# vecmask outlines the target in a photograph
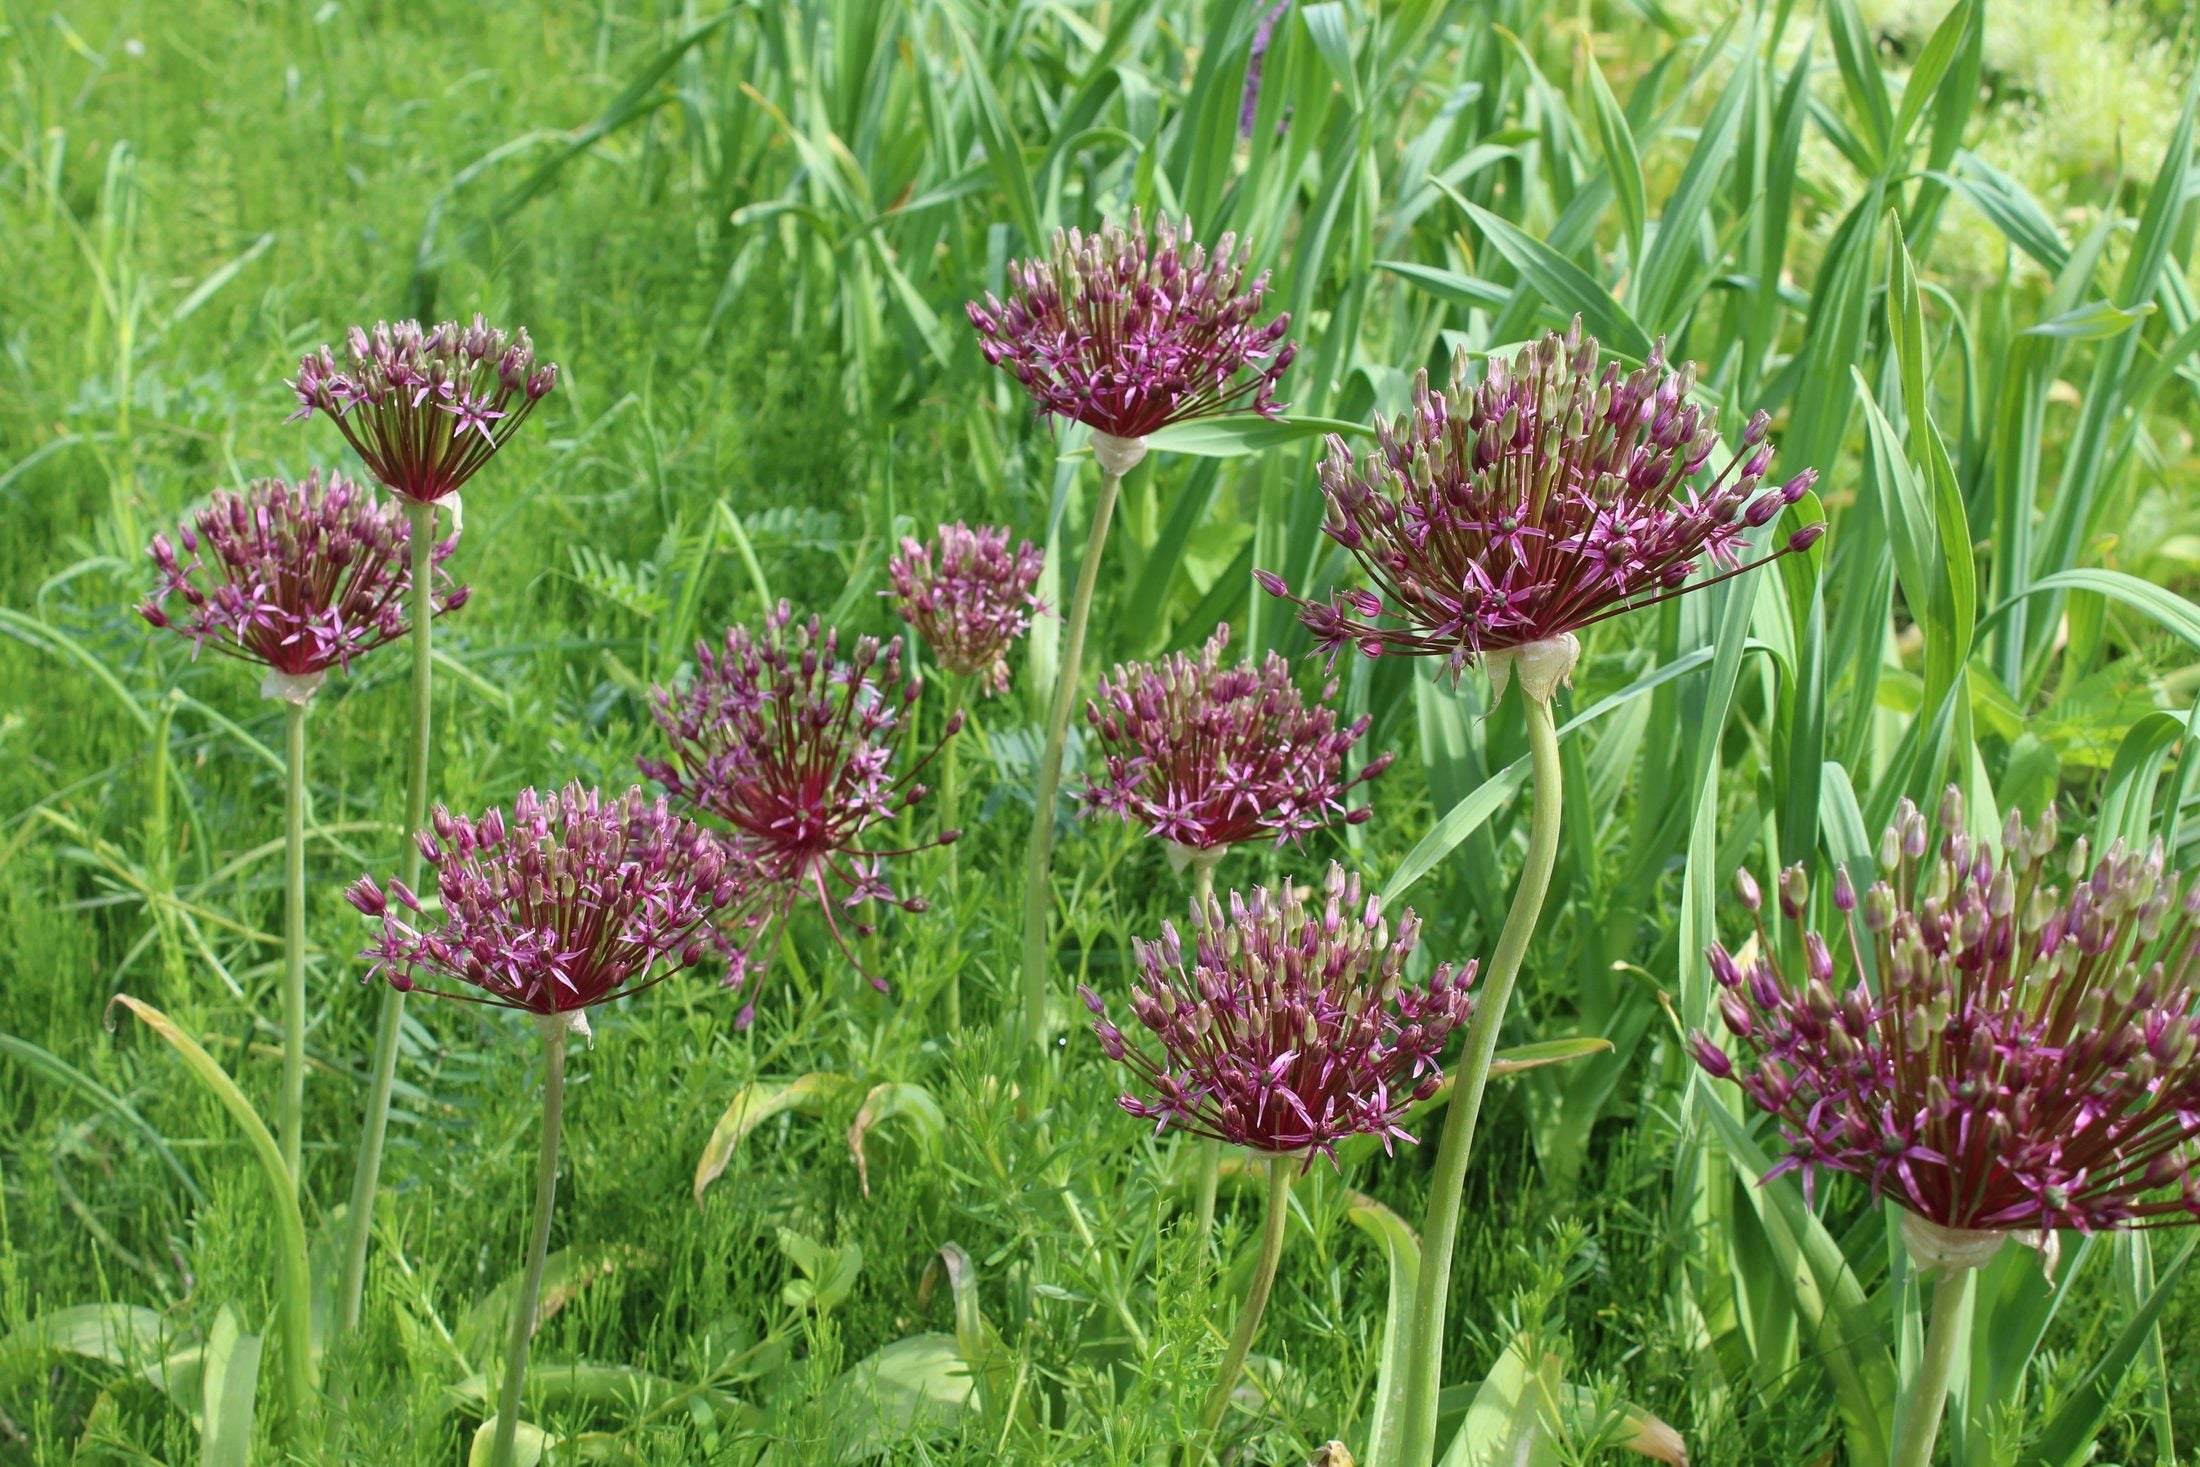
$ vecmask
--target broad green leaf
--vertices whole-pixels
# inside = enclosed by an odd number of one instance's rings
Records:
[[[1477,232],[1521,274],[1524,286],[1562,316],[1580,314],[1586,330],[1602,343],[1639,360],[1647,355],[1652,345],[1647,334],[1612,296],[1577,264],[1509,222],[1447,189],[1447,193],[1475,226]]]
[[[1324,63],[1344,93],[1346,105],[1357,112],[1362,105],[1359,77],[1352,55],[1355,26],[1344,5],[1336,0],[1322,0],[1322,3],[1305,5],[1299,9],[1300,18]]]
[[[1541,1370],[1530,1370],[1523,1340],[1514,1340],[1502,1354],[1473,1397],[1458,1431],[1440,1458],[1440,1467],[1561,1467],[1561,1459],[1542,1426],[1541,1401],[1561,1389],[1554,1362],[1547,1359]]]
[[[880,241],[874,236],[868,242],[871,256],[892,289],[893,297],[914,334],[922,341],[933,360],[943,368],[952,362],[953,347],[937,314]]]
[[[1632,130],[1595,57],[1594,48],[1585,44],[1580,51],[1592,101],[1600,146],[1619,206],[1628,244],[1630,261],[1641,261],[1647,217],[1647,205],[1641,161]]]
[[[539,1467],[556,1442],[549,1433],[525,1420],[517,1422],[510,1462],[512,1467]],[[478,1426],[471,1440],[466,1467],[494,1467],[493,1450],[497,1421],[493,1417]]]
[[[2095,829],[2097,846],[2103,849],[2118,838],[2143,851],[2152,832],[2152,811],[2159,778],[2170,751],[2189,732],[2186,720],[2164,712],[2155,712],[2132,724],[2121,743],[2102,786]]]
[[[837,1460],[858,1461],[880,1456],[910,1441],[931,1438],[953,1428],[973,1402],[975,1379],[953,1335],[925,1332],[893,1342],[849,1369],[830,1389],[828,1398],[833,1404],[832,1418]]]
[[[2048,1329],[2081,1277],[2104,1235],[2065,1237],[2061,1260],[2052,1279],[2045,1276],[2038,1253],[2026,1248],[2007,1248],[1980,1274],[1976,1290],[1970,1360],[1952,1397],[1948,1424],[1952,1449],[1958,1462],[1991,1461],[1984,1449],[2007,1425],[2009,1414],[2022,1399],[2032,1362]]]
[[[218,1313],[205,1347],[203,1377],[203,1427],[201,1437],[201,1467],[246,1467],[252,1444],[258,1372],[261,1354],[261,1337],[242,1333],[234,1308],[226,1303]]]
[[[1909,147],[1913,126],[1924,115],[1942,80],[1955,60],[1971,19],[1971,0],[1956,0],[1935,27],[1904,81],[1900,109],[1893,122],[1890,134],[1897,147]]]
[[[1872,34],[1859,15],[1854,0],[1826,0],[1824,12],[1840,74],[1853,111],[1865,132],[1863,140],[1870,150],[1864,171],[1874,172],[1890,164],[1895,122],[1887,86],[1873,46]]]
[[[1680,327],[1683,304],[1694,296],[1685,286],[1683,271],[1700,247],[1697,237],[1705,212],[1734,155],[1742,116],[1752,94],[1757,68],[1739,65],[1700,130],[1686,166],[1664,202],[1654,240],[1650,243],[1635,296],[1649,329],[1660,333]],[[1755,50],[1754,26],[1746,28],[1737,44],[1745,55]]]
[[[828,1247],[788,1227],[777,1228],[777,1240],[782,1253],[795,1264],[801,1276],[787,1281],[781,1291],[782,1301],[790,1308],[826,1314],[847,1300],[861,1273],[863,1254],[860,1244],[852,1241],[837,1247]]]
[[[2155,308],[2150,301],[2126,310],[2106,301],[2094,301],[2025,328],[2023,334],[2029,336],[2044,336],[2083,341],[2110,338],[2139,327]]]
[[[983,1314],[978,1292],[976,1267],[961,1247],[951,1243],[939,1249],[939,1261],[949,1281],[954,1306],[956,1346],[975,1383],[974,1405],[981,1412],[1002,1412],[1017,1395],[1015,1384],[1023,1365]],[[1028,1425],[1032,1418],[1032,1399],[1026,1392],[1018,1408],[1018,1420]]]
[[[1471,308],[1492,308],[1505,306],[1514,295],[1511,290],[1477,278],[1435,266],[1404,260],[1379,260],[1374,263],[1375,268],[1394,274],[1435,298]]]
[[[1759,599],[1757,584],[1751,579],[1715,586],[1682,614],[1697,616],[1710,642],[1710,672],[1689,715],[1693,725],[1681,802],[1691,813],[1683,872],[1677,943],[1681,960],[1680,1011],[1685,1024],[1703,1024],[1710,1008],[1710,976],[1704,953],[1715,933],[1715,894],[1729,877],[1717,855],[1717,815],[1722,764],[1718,755],[1732,710],[1744,653],[1764,645],[1745,638]]]
[[[64,1307],[41,1314],[0,1335],[0,1383],[12,1391],[39,1377],[55,1354],[73,1355],[158,1380],[171,1342],[171,1328],[159,1312],[135,1305],[98,1303]]]
[[[2058,572],[2040,579],[2015,598],[1996,607],[1981,623],[1981,630],[2006,614],[2025,597],[2062,591],[2089,591],[2130,606],[2195,648],[2200,650],[2200,606],[2156,584],[2120,571],[2082,568]]]
[[[1610,1041],[1600,1036],[1572,1036],[1532,1042],[1499,1050],[1493,1055],[1489,1072],[1492,1078],[1508,1076],[1597,1054],[1610,1052],[1613,1046]]]
[[[1125,605],[1154,609],[1151,635],[1141,646],[1134,642],[1131,650],[1146,654],[1159,650],[1173,629],[1158,611],[1168,605],[1170,593],[1191,555],[1195,534],[1206,524],[1222,478],[1223,460],[1203,457],[1168,492],[1169,513],[1140,562],[1137,577]]]
[[[1420,1247],[1413,1230],[1390,1208],[1358,1193],[1349,1194],[1346,1217],[1383,1248],[1387,1266],[1387,1292],[1382,1347],[1372,1397],[1374,1408],[1367,1439],[1366,1458],[1369,1463],[1390,1462],[1396,1453],[1403,1393],[1403,1355],[1408,1343],[1407,1328],[1419,1277]]]
[[[1335,434],[1356,438],[1371,438],[1374,431],[1365,424],[1318,417],[1286,416],[1273,419],[1253,414],[1177,422],[1156,432],[1146,440],[1150,450],[1203,457],[1230,458],[1267,452],[1307,438]]]
[[[1962,196],[1979,210],[2011,244],[2051,274],[2059,273],[2070,258],[2070,248],[2044,207],[2018,182],[1975,155],[1959,154],[1956,173],[1934,172],[1925,176]]]

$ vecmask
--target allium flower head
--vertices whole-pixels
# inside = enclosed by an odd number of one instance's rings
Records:
[[[885,880],[884,860],[960,838],[954,830],[909,848],[885,849],[865,844],[874,829],[920,801],[928,791],[915,778],[939,751],[939,743],[904,770],[895,769],[922,684],[903,678],[900,643],[860,636],[844,661],[838,632],[823,628],[816,617],[797,623],[784,601],[766,619],[760,635],[740,626],[728,628],[720,653],[698,643],[695,675],[685,691],[656,689],[653,712],[672,749],[671,760],[639,759],[642,771],[725,830],[730,858],[743,868],[755,893],[742,922],[768,934],[804,897],[816,900],[837,942],[847,949],[833,910],[881,900],[911,913],[926,910],[921,898],[899,898]],[[729,984],[759,973],[771,945],[760,941],[735,962]],[[960,714],[949,720],[940,744],[962,728]]]
[[[327,346],[301,359],[293,387],[300,405],[293,420],[326,413],[379,482],[408,499],[430,504],[456,491],[511,437],[539,401],[556,386],[558,367],[537,362],[526,330],[507,334],[476,315],[470,327],[449,321],[429,328],[410,320],[351,329],[341,361]]]
[[[279,479],[257,480],[244,494],[220,493],[179,527],[176,542],[157,534],[148,549],[160,582],[139,612],[153,627],[173,629],[193,644],[265,666],[270,672],[308,685],[322,674],[407,633],[406,604],[411,584],[409,525],[396,504],[378,501],[372,490],[334,473],[324,481],[316,470],[294,486]],[[444,578],[435,599],[438,613],[455,609],[467,600],[467,588],[451,586]],[[433,547],[433,559],[439,566],[455,547],[455,537]]]
[[[1691,1041],[1698,1062],[1778,1118],[1788,1153],[1771,1172],[1801,1171],[1807,1187],[1820,1169],[1858,1175],[1880,1196],[1941,1229],[1991,1233],[2142,1226],[2200,1218],[2193,1143],[2200,1130],[2194,977],[2200,962],[2200,887],[2167,870],[2159,841],[2143,852],[2115,845],[2089,869],[2083,841],[2060,860],[2052,814],[2031,827],[2012,814],[1997,850],[1964,834],[1963,799],[1952,788],[1942,802],[1936,845],[1919,810],[1904,801],[1879,850],[1881,880],[1859,895],[1842,872],[1831,896],[1844,928],[1829,939],[1807,928],[1807,885],[1799,867],[1783,874],[1777,899],[1795,937],[1779,955],[1760,915],[1754,953],[1711,949],[1719,1008],[1738,1054],[1731,1056],[1699,1032]],[[1742,892],[1753,912],[1764,905],[1753,883]]]
[[[1043,553],[1026,540],[1012,550],[1007,529],[956,524],[942,524],[930,545],[904,537],[900,554],[889,562],[888,570],[898,611],[920,634],[943,668],[958,676],[979,678],[981,690],[999,693],[1009,687],[1008,647],[1029,628],[1032,613],[1041,606],[1032,589],[1043,571]]]
[[[1113,813],[1174,845],[1195,852],[1215,852],[1242,841],[1271,836],[1280,843],[1318,828],[1335,817],[1354,824],[1368,817],[1365,807],[1346,812],[1342,799],[1349,788],[1383,773],[1393,756],[1379,756],[1353,777],[1343,773],[1344,756],[1370,725],[1365,716],[1342,728],[1326,702],[1337,690],[1330,682],[1310,708],[1282,658],[1271,652],[1259,664],[1223,664],[1230,629],[1219,627],[1197,657],[1180,651],[1149,664],[1120,665],[1102,679],[1085,715],[1105,758],[1105,776],[1090,783],[1083,797],[1088,808]]]
[[[439,919],[425,919],[422,901],[400,881],[385,889],[366,876],[346,892],[352,904],[381,925],[363,956],[374,964],[367,977],[381,976],[400,990],[412,990],[422,977],[448,985],[424,992],[551,1015],[582,1010],[640,990],[695,962],[708,950],[704,925],[715,908],[735,898],[735,884],[716,839],[635,788],[613,799],[575,783],[547,800],[526,789],[507,815],[493,809],[478,819],[459,818],[440,805],[417,841],[435,876],[441,907]]]
[[[1714,414],[1688,401],[1695,368],[1667,371],[1660,348],[1634,373],[1605,361],[1577,322],[1566,336],[1551,333],[1473,379],[1461,353],[1448,392],[1433,391],[1421,373],[1412,410],[1378,426],[1378,445],[1359,458],[1334,435],[1320,473],[1327,509],[1323,530],[1357,559],[1372,586],[1334,592],[1326,602],[1297,597],[1274,573],[1256,573],[1265,590],[1298,604],[1302,621],[1331,654],[1350,645],[1365,654],[1441,655],[1455,674],[1484,654],[1546,641],[1742,572],[1743,531],[1767,524],[1811,489],[1814,470],[1761,490],[1772,454],[1765,413],[1751,417],[1725,466],[1706,481],[1700,476],[1719,445]],[[1790,535],[1774,555],[1807,548],[1823,529],[1814,523]]]
[[[992,297],[965,306],[987,361],[1014,374],[1041,411],[1076,420],[1114,438],[1137,441],[1169,424],[1246,408],[1269,417],[1280,413],[1274,387],[1296,353],[1286,339],[1289,315],[1256,325],[1267,286],[1266,273],[1245,283],[1245,258],[1234,235],[1224,234],[1211,255],[1193,239],[1190,223],[1160,223],[1150,238],[1135,210],[1128,228],[1112,225],[1089,237],[1076,230],[1056,233],[1049,259],[1012,263],[1008,302]]]
[[[1139,974],[1130,1004],[1138,1020],[1160,1044],[1160,1057],[1151,1057],[1108,1020],[1104,1003],[1088,988],[1079,988],[1104,1051],[1132,1071],[1144,1093],[1122,1095],[1122,1109],[1157,1123],[1269,1153],[1331,1156],[1336,1142],[1358,1133],[1414,1141],[1401,1125],[1408,1107],[1441,1087],[1440,1056],[1448,1037],[1471,1014],[1475,964],[1438,966],[1425,985],[1406,982],[1403,969],[1418,940],[1419,923],[1408,909],[1393,935],[1373,895],[1363,902],[1359,881],[1332,864],[1320,908],[1310,908],[1296,891],[1230,894],[1228,912],[1212,894],[1193,909],[1191,952],[1167,923],[1158,942],[1133,941]]]

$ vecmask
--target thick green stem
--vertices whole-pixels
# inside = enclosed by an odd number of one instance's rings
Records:
[[[361,1316],[365,1271],[404,1007],[404,994],[393,986],[383,984],[371,1068],[371,1084],[349,1206],[344,1262],[339,1295],[343,1331],[357,1328]],[[405,504],[411,545],[412,749],[403,843],[404,881],[408,888],[418,890],[422,860],[414,836],[425,825],[431,751],[434,506],[408,500]]]
[[[1217,1199],[1223,1144],[1214,1137],[1200,1138],[1199,1149],[1200,1171],[1195,1208],[1195,1234],[1203,1245],[1211,1237]],[[1210,860],[1205,853],[1193,856],[1192,863],[1194,907],[1203,913],[1213,888],[1213,872],[1221,854],[1218,850]]]
[[[1968,1343],[1971,1298],[1976,1269],[1957,1265],[1938,1270],[1924,1350],[1898,1425],[1892,1467],[1930,1467],[1956,1356]]]
[[[941,830],[960,830],[961,781],[959,753],[962,735],[949,736],[941,753]],[[946,995],[947,1023],[950,1033],[961,1032],[961,951],[959,939],[950,955],[949,983]],[[946,849],[950,903],[956,913],[952,931],[960,935],[959,840]],[[943,674],[949,685],[943,727],[951,725],[965,703],[967,679],[951,674]]]
[[[1021,1034],[1029,1054],[1035,1059],[1045,1051],[1045,1002],[1048,989],[1051,904],[1050,874],[1055,834],[1055,806],[1060,784],[1067,727],[1080,685],[1081,661],[1094,588],[1120,484],[1120,474],[1103,472],[1082,562],[1068,612],[1037,779],[1035,817],[1028,858],[1024,934]]]
[[[540,1155],[527,1256],[521,1289],[511,1315],[495,1429],[489,1461],[491,1467],[511,1467],[529,1348],[534,1329],[554,1204],[562,1120],[565,1062],[568,1030],[562,1017],[552,1017],[542,1022],[545,1041],[544,1095]]]
[[[1409,1323],[1398,1461],[1406,1467],[1423,1467],[1434,1460],[1436,1423],[1451,1268],[1465,1180],[1478,1115],[1509,998],[1547,895],[1557,849],[1562,803],[1560,755],[1552,707],[1547,699],[1527,695],[1523,688],[1532,773],[1532,804],[1527,853],[1512,905],[1489,966],[1483,975],[1449,1101],[1422,1233],[1422,1265]]]
[[[283,1079],[281,1125],[281,1150],[294,1197],[302,1194],[301,1156],[306,1008],[304,969],[305,928],[304,835],[306,703],[302,700],[285,702],[286,729],[285,964],[283,995]]]
[[[1195,1206],[1195,1234],[1203,1243],[1211,1236],[1218,1195],[1222,1148],[1220,1140],[1200,1137],[1199,1148],[1200,1171]]]
[[[1296,1157],[1275,1154],[1269,1158],[1266,1209],[1260,1246],[1250,1285],[1214,1384],[1203,1406],[1197,1441],[1207,1443],[1221,1422],[1266,1309],[1283,1248],[1289,1213],[1288,1198]]]

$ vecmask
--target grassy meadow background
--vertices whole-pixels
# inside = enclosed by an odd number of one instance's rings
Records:
[[[1767,406],[1786,472],[1814,464],[1830,533],[1812,557],[1595,630],[1568,715],[1672,670],[1568,737],[1567,844],[1506,1040],[1602,1034],[1610,1054],[1498,1084],[1470,1178],[1448,1373],[1469,1385],[1519,1335],[1682,1430],[1698,1463],[1840,1462],[1839,1414],[1821,1343],[1752,1296],[1752,1194],[1695,1117],[1679,1030],[1707,1012],[1703,963],[1732,867],[1854,851],[1898,799],[1958,779],[1996,806],[2169,822],[2190,803],[2178,743],[2200,692],[2200,529],[2192,12],[2174,1],[2004,0],[1949,14],[1937,0],[1298,3],[1280,7],[1244,138],[1238,120],[1262,2],[521,3],[8,3],[0,12],[0,1187],[0,1461],[197,1461],[192,1401],[130,1362],[25,1347],[15,1329],[71,1305],[143,1305],[181,1342],[269,1321],[271,1212],[235,1126],[152,1035],[102,1025],[118,990],[163,1006],[269,1106],[278,1085],[280,718],[240,669],[145,631],[146,540],[216,488],[347,461],[326,423],[285,424],[296,357],[359,320],[488,313],[564,367],[559,391],[470,487],[455,571],[476,598],[438,631],[437,800],[472,809],[574,778],[623,787],[655,740],[644,698],[694,643],[778,599],[884,633],[883,557],[945,517],[1000,522],[1050,546],[1049,599],[1082,540],[1091,466],[980,359],[959,309],[1050,230],[1145,206],[1246,237],[1303,347],[1283,386],[1293,417],[1361,422],[1404,403],[1412,373],[1570,319],[1632,356],[1663,334],[1735,422]],[[593,1050],[575,1055],[557,1233],[576,1287],[536,1340],[533,1416],[593,1461],[1147,1462],[1186,1432],[1217,1353],[1218,1278],[1177,1233],[1170,1150],[1113,1107],[1117,1078],[1065,1006],[1062,1078],[1035,1124],[1018,1120],[992,1018],[1010,1003],[1037,708],[1056,650],[1044,622],[1011,696],[979,707],[958,895],[938,851],[903,864],[936,911],[893,921],[872,949],[894,992],[874,995],[809,924],[745,1034],[705,975],[600,1013]],[[532,1029],[514,1015],[422,1001],[410,1006],[363,1334],[327,1359],[331,1461],[455,1462],[481,1419],[500,1286],[519,1266],[537,1120]],[[1305,647],[1248,571],[1328,578],[1309,430],[1189,436],[1129,479],[1093,622],[1098,661],[1194,644],[1225,619],[1245,646]],[[1400,753],[1366,826],[1224,865],[1225,886],[1341,858],[1409,889],[1438,958],[1483,952],[1511,884],[1518,715],[1394,659],[1343,668],[1344,697]],[[308,1222],[346,1193],[373,1017],[343,884],[396,866],[407,696],[394,650],[329,689],[313,715]],[[1260,1350],[1267,1412],[1238,1460],[1295,1464],[1362,1418],[1380,1344],[1388,1266],[1354,1191],[1418,1216],[1423,1155],[1308,1185]],[[1057,855],[1061,981],[1121,985],[1129,943],[1183,905],[1158,849],[1112,824],[1079,824]],[[2184,1278],[2138,1368],[2083,1414],[2099,1462],[2150,1462],[2200,1441],[2200,1282]],[[2127,1312],[2128,1269],[2083,1274],[2020,1395],[2033,1422],[2075,1399]],[[912,1432],[863,1360],[900,1338],[987,1341],[987,1409],[929,1412]],[[697,1156],[744,1085],[840,1075],[752,1132],[696,1203]],[[855,1167],[847,1131],[877,1085],[893,1100]],[[1822,1199],[1835,1234],[1870,1216],[1855,1186]],[[939,996],[960,965],[967,1029],[948,1033]],[[2003,1461],[2044,1460],[2012,1424]]]

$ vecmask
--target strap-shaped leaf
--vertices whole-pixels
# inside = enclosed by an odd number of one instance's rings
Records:
[[[1825,1364],[1844,1426],[1849,1459],[1857,1467],[1882,1467],[1890,1458],[1889,1426],[1897,1397],[1896,1373],[1883,1327],[1868,1304],[1856,1274],[1832,1236],[1804,1204],[1797,1187],[1760,1182],[1773,1163],[1700,1075],[1693,1088],[1696,1114],[1704,1117],[1744,1180],[1746,1195],[1783,1267],[1778,1282],[1787,1289],[1816,1354]]]

